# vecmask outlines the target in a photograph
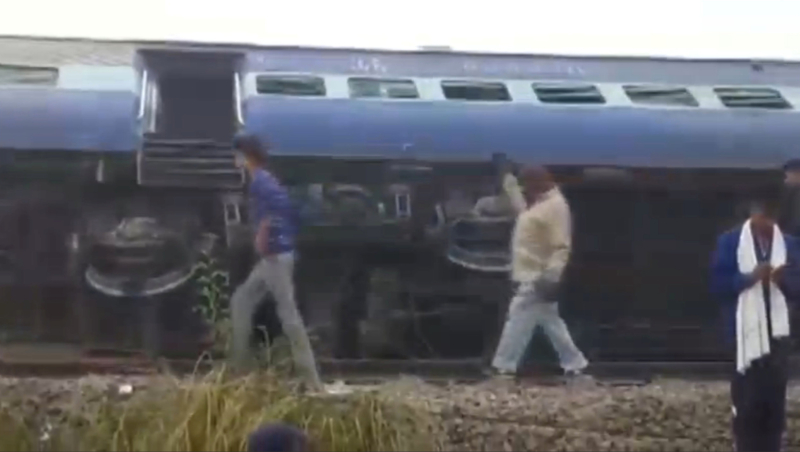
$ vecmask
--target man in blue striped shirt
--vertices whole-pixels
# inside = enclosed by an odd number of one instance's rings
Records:
[[[251,135],[240,135],[235,138],[234,147],[237,152],[237,159],[246,169],[250,176],[249,195],[249,214],[255,231],[254,246],[260,258],[245,282],[237,288],[231,299],[233,330],[232,346],[234,363],[241,367],[249,358],[250,337],[253,327],[253,316],[258,305],[269,291],[275,299],[277,312],[284,331],[290,342],[296,367],[305,374],[315,389],[323,389],[317,370],[312,348],[296,303],[293,276],[295,241],[297,231],[296,216],[287,191],[267,168],[267,154],[259,139]]]

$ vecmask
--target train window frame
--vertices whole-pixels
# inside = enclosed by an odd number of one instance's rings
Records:
[[[445,79],[440,81],[440,86],[444,99],[448,101],[475,102],[487,102],[491,103],[502,102],[509,102],[513,101],[510,91],[506,83],[500,81],[452,79]],[[448,90],[459,89],[494,89],[502,95],[497,98],[473,98],[465,96],[448,96]]]
[[[289,97],[312,98],[327,97],[328,93],[328,89],[325,77],[313,74],[279,73],[260,73],[255,76],[255,86],[256,94],[266,96],[284,96]],[[261,89],[267,82],[297,82],[299,83],[306,82],[315,87],[317,89],[306,92],[278,91],[265,91]]]
[[[535,97],[540,103],[550,105],[575,106],[600,106],[608,104],[608,100],[598,86],[594,83],[566,81],[535,81],[530,83],[530,87]],[[578,89],[585,88],[590,92],[584,94],[586,101],[570,101],[569,95],[563,95],[560,101],[551,94],[549,95],[543,93],[544,90],[568,89],[569,88]],[[572,96],[572,99],[578,99],[579,97]]]
[[[716,97],[724,107],[732,109],[752,109],[776,111],[794,110],[794,106],[783,94],[778,88],[766,86],[715,86],[712,89]],[[748,103],[746,99],[732,99],[723,94],[727,93],[740,90],[741,94],[750,94],[755,96]],[[758,93],[767,94],[770,96],[758,96]]]
[[[700,107],[700,103],[688,87],[684,86],[659,84],[641,83],[635,84],[631,83],[622,85],[623,91],[632,104],[659,107],[676,107],[695,108]],[[654,96],[649,98],[645,92],[649,90]],[[670,98],[676,101],[659,101]],[[657,93],[659,90],[663,93],[660,97]]]
[[[370,77],[363,77],[357,76],[347,78],[348,94],[351,99],[373,99],[396,100],[416,100],[421,98],[418,86],[414,80],[409,78],[392,78]],[[404,84],[406,88],[413,88],[413,96],[393,96],[380,84],[384,83],[395,84],[399,85]],[[373,82],[378,84],[377,88],[380,92],[376,95],[365,95],[364,92],[358,94],[354,88],[355,83],[368,83]]]
[[[58,83],[60,72],[57,67],[18,65],[0,63],[0,88],[17,87],[22,87],[26,88],[33,87],[55,87]],[[35,74],[44,74],[47,76],[40,78],[33,76]],[[13,73],[17,73],[19,77],[14,77]]]

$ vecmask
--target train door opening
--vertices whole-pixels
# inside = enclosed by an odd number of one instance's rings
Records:
[[[191,78],[175,75],[167,75],[160,78],[161,107],[159,111],[157,134],[164,138],[174,138],[211,139],[217,141],[228,141],[234,133],[233,100],[232,92],[233,76],[229,74]]]
[[[142,138],[142,148],[139,154],[137,175],[138,185],[151,187],[214,188],[235,191],[242,187],[244,175],[236,166],[231,148],[231,139],[243,123],[241,116],[241,89],[239,71],[241,55],[236,53],[196,51],[141,50],[140,54],[142,65],[142,89],[140,111]]]
[[[228,53],[157,51],[146,50],[141,53],[150,90],[148,113],[150,117],[145,129],[148,136],[157,139],[201,139],[219,141],[229,141],[236,132],[239,101],[237,73],[240,55]]]

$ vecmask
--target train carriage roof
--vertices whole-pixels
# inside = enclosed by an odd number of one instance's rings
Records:
[[[0,89],[0,148],[34,150],[85,150],[108,151],[133,151],[137,145],[135,117],[138,101],[133,92],[68,90],[41,88],[25,89]]]
[[[625,108],[546,108],[528,104],[502,105],[470,105],[442,102],[395,102],[385,103],[332,100],[313,101],[282,98],[250,98],[245,108],[248,130],[271,142],[277,155],[307,155],[421,159],[439,161],[489,161],[493,153],[502,152],[517,162],[557,165],[604,165],[634,167],[748,168],[777,169],[790,158],[800,158],[800,116],[794,113],[668,110]]]

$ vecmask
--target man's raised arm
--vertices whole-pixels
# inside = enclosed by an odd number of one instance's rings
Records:
[[[516,177],[512,173],[508,173],[504,176],[503,183],[503,188],[517,214],[524,212],[528,208],[521,188]]]

